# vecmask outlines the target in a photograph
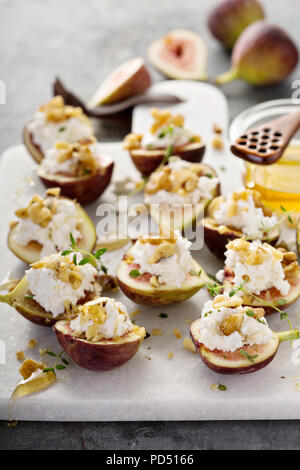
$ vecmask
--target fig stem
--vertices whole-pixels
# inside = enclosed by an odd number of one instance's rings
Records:
[[[222,74],[218,75],[215,79],[215,83],[218,85],[222,85],[226,83],[230,82],[238,78],[238,69],[234,68],[233,68],[228,71]]]
[[[277,333],[278,339],[279,337],[280,342],[283,341],[292,340],[296,339],[300,337],[299,330],[297,329],[291,329],[293,330],[289,330]]]

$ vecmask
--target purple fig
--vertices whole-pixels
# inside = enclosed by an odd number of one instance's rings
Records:
[[[232,66],[230,70],[216,77],[216,83],[220,85],[231,81],[237,78],[243,79],[253,85],[269,85],[278,83],[284,80],[293,70],[298,62],[298,50],[291,38],[279,27],[269,24],[264,21],[257,21],[245,29],[238,39],[234,47],[232,55]]]
[[[242,32],[247,26],[256,21],[261,20],[265,17],[263,8],[262,7],[258,0],[224,0],[215,7],[211,12],[208,19],[208,26],[213,36],[223,44],[226,48],[231,49]]]

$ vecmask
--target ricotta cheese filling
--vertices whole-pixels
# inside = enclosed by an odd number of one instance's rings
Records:
[[[168,164],[160,171],[167,174],[169,170],[168,180],[164,181],[160,184],[157,175],[153,174],[150,178],[150,184],[145,187],[145,204],[161,204],[166,203],[169,205],[180,204],[178,205],[191,204],[196,204],[206,199],[212,199],[212,193],[219,183],[219,179],[214,177],[210,172],[200,176],[196,174],[196,167],[198,167],[200,172],[201,165],[193,164],[177,157],[170,157]],[[189,176],[196,176],[195,183],[193,180],[193,190],[189,191],[185,189],[189,183]],[[155,192],[155,188],[149,192],[148,189],[153,182],[157,187]],[[181,171],[186,169],[186,176],[183,178]],[[181,180],[180,184],[177,184],[177,181]],[[165,185],[167,189],[160,187]],[[192,175],[189,174],[191,171]]]
[[[76,242],[82,238],[80,230],[80,221],[77,216],[76,203],[70,200],[50,197],[47,197],[43,200],[39,198],[41,202],[40,211],[48,210],[49,214],[48,224],[38,222],[38,218],[30,217],[30,212],[33,207],[33,203],[29,205],[29,213],[27,217],[19,218],[14,235],[14,240],[20,245],[25,246],[32,241],[38,242],[42,246],[41,253],[41,257],[49,255],[57,251],[61,251],[67,248],[70,242],[70,233],[72,233]],[[55,212],[50,211],[49,207],[54,207],[55,202]],[[21,213],[17,210],[16,214]]]
[[[241,190],[230,195],[220,205],[218,209],[214,213],[214,219],[219,225],[223,225],[235,228],[241,230],[246,236],[254,236],[257,238],[262,238],[265,231],[274,227],[278,222],[276,215],[268,216],[264,215],[263,209],[255,204],[254,196],[254,192],[250,190]]]
[[[151,149],[166,148],[170,146],[177,147],[181,147],[189,144],[192,140],[193,135],[192,132],[185,128],[180,126],[171,126],[167,127],[161,126],[154,134],[150,131],[144,134],[141,143],[141,147],[147,149]]]
[[[99,341],[102,339],[111,339],[125,335],[135,328],[130,319],[126,308],[122,303],[110,298],[105,297],[101,297],[84,304],[79,307],[79,314],[69,323],[74,336],[79,336],[84,335],[89,341]]]
[[[42,152],[44,153],[54,145],[58,141],[63,140],[72,143],[82,138],[92,137],[93,133],[93,129],[89,120],[83,113],[81,108],[77,108],[70,106],[65,106],[61,96],[56,96],[46,104],[42,106],[37,110],[33,119],[28,125],[28,129],[32,137],[34,143],[39,146]]]
[[[229,298],[233,307],[227,306],[223,299],[226,296],[220,295],[205,303],[199,323],[199,329],[197,338],[199,342],[204,344],[211,351],[215,350],[228,351],[233,352],[246,345],[259,345],[268,343],[271,339],[273,335],[272,331],[269,327],[265,318],[254,317],[246,314],[249,309],[238,305],[240,299],[235,297]],[[250,309],[254,314],[256,310],[263,310],[261,309]]]
[[[96,142],[85,145],[85,140],[81,141],[80,140],[72,146],[67,144],[67,142],[57,142],[55,146],[47,151],[41,165],[41,169],[47,174],[68,174],[74,176],[84,176],[94,172],[95,168],[104,168],[111,164],[113,160],[110,156],[102,154],[100,150],[100,144]],[[69,152],[65,157],[63,152]],[[84,155],[81,154],[85,151]]]
[[[284,296],[288,294],[291,287],[289,283],[285,278],[285,273],[282,264],[283,256],[282,252],[274,248],[270,245],[262,242],[258,240],[250,242],[243,239],[237,239],[227,244],[225,266],[234,272],[234,285],[238,286],[246,282],[245,287],[252,293],[257,294],[274,287]],[[239,295],[244,295],[241,290]]]
[[[53,317],[56,317],[64,312],[68,303],[75,305],[90,292],[95,292],[96,286],[96,281],[98,273],[96,268],[89,263],[82,265],[78,264],[84,256],[79,252],[72,252],[64,257],[60,254],[54,254],[48,257],[43,258],[39,261],[31,265],[29,269],[25,271],[25,276],[29,285],[29,289],[35,301],[48,312],[52,313]],[[76,266],[74,263],[74,257],[76,254]]]
[[[134,245],[130,252],[133,259],[133,263],[140,265],[139,270],[140,274],[149,273],[157,277],[158,283],[180,288],[186,279],[188,274],[193,270],[192,259],[189,249],[192,243],[188,240],[182,237],[179,231],[174,231],[175,239],[170,243],[159,236],[152,236],[151,238],[146,236],[140,238]]]

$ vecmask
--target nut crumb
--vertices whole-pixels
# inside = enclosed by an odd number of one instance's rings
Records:
[[[37,342],[34,338],[33,338],[29,340],[28,344],[28,348],[32,349],[36,346]]]
[[[172,359],[174,356],[173,352],[169,352],[168,355],[168,359]]]
[[[141,310],[137,309],[135,310],[129,315],[130,317],[130,319],[132,319],[139,315],[141,312]]]
[[[300,383],[296,383],[295,386],[296,390],[299,391],[300,391]]]
[[[196,353],[196,349],[193,342],[190,337],[185,337],[183,341],[183,347],[188,350],[194,353]]]
[[[212,140],[212,143],[211,141],[213,148],[214,148],[218,150],[219,150],[223,149],[224,143],[223,145],[223,141],[219,136],[215,136]]]
[[[211,383],[210,389],[213,391],[217,391],[218,389],[218,384],[214,383],[212,385]]]
[[[24,351],[20,350],[22,351],[18,351],[16,354],[16,356],[17,360],[22,362],[25,358],[25,354]]]
[[[222,134],[222,129],[219,125],[215,123],[213,126],[213,129],[214,133],[218,134]]]
[[[175,328],[173,332],[175,337],[178,339],[180,339],[182,337],[181,330],[180,332],[179,328]]]
[[[154,336],[161,336],[163,335],[163,331],[160,329],[152,329],[151,334]]]

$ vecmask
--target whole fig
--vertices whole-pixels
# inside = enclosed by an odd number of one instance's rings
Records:
[[[231,49],[242,32],[247,26],[256,21],[261,20],[265,17],[263,8],[262,7],[258,0],[223,0],[211,12],[208,19],[208,26],[213,36],[223,44],[226,48]]]
[[[268,24],[264,21],[257,21],[245,29],[238,39],[234,47],[232,54],[232,66],[230,70],[216,77],[216,83],[220,85],[231,81],[237,78],[243,79],[253,85],[261,86],[275,84],[284,80],[294,69],[298,62],[298,50],[291,38],[280,27]]]

